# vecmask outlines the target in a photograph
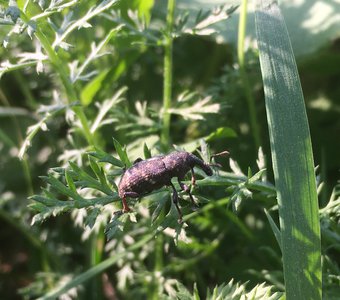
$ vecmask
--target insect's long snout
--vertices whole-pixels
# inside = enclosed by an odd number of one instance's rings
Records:
[[[207,174],[205,175],[211,176],[213,175],[213,171],[211,167],[209,165],[205,164],[202,166],[201,166],[203,171]]]
[[[194,157],[194,159],[195,165],[202,169],[205,173],[206,175],[211,176],[213,175],[213,171],[211,167],[207,164],[201,160],[196,157]]]

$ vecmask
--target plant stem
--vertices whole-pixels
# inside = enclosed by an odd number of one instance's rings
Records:
[[[153,279],[153,283],[151,286],[151,292],[150,299],[154,299],[155,300],[159,299],[159,285],[157,281],[157,273],[159,272],[163,272],[164,266],[164,255],[163,257],[164,251],[164,237],[163,233],[159,233],[157,236],[155,240],[155,255]],[[164,216],[164,211],[163,210],[160,214]]]
[[[82,126],[82,130],[88,144],[90,146],[94,147],[94,143],[93,134],[91,133],[89,123],[87,118],[82,107],[75,103],[79,102],[79,98],[73,84],[70,79],[68,70],[63,61],[59,57],[52,46],[49,40],[41,30],[38,25],[34,23],[34,35],[39,41],[46,52],[51,63],[55,70],[58,74],[64,87],[66,93],[68,105],[72,105],[72,109],[76,115]],[[101,259],[101,249],[97,249],[96,244],[98,236],[94,234],[91,240],[90,248],[90,265],[95,266]],[[100,293],[100,281],[97,277],[92,282],[92,290],[94,294]],[[21,19],[29,26],[33,26],[31,22],[25,14],[21,11]]]
[[[98,233],[94,232],[91,234],[89,242],[90,265],[89,267],[92,268],[99,264],[102,260],[103,249],[104,245],[104,231],[102,227],[101,227]],[[94,299],[98,299],[104,297],[102,296],[101,281],[101,277],[98,275],[93,277],[89,285],[89,293],[91,294],[91,298]]]
[[[32,181],[29,164],[26,156],[25,155],[21,161],[21,164],[23,169],[25,181],[26,182],[27,190],[28,195],[33,195],[34,193]],[[23,143],[23,138],[20,127],[17,117],[13,116],[11,118],[13,122],[17,137],[18,143],[19,145]],[[10,104],[5,94],[1,91],[0,92],[0,101],[3,102],[5,106],[10,107]],[[16,146],[14,142],[11,140],[13,142],[13,146]]]
[[[27,84],[26,78],[23,76],[21,72],[13,72],[14,77],[15,77],[22,92],[30,109],[35,110],[38,106],[37,100],[36,102],[34,98],[34,97],[28,85]]]
[[[20,236],[24,237],[30,244],[31,245],[40,252],[41,263],[42,269],[46,272],[50,272],[51,268],[49,261],[53,259],[53,255],[50,253],[48,249],[44,243],[40,241],[40,239],[35,236],[30,229],[26,228],[22,222],[14,218],[13,216],[2,209],[0,209],[0,219],[1,219],[8,223],[9,226],[11,226],[17,230],[20,234]]]
[[[174,16],[175,0],[168,0],[167,19],[167,28],[165,37],[164,50],[164,70],[163,93],[163,111],[164,109],[161,139],[161,142],[164,148],[167,149],[170,143],[170,127],[171,115],[168,111],[169,108],[171,108],[172,96],[172,81],[173,63],[172,59],[173,39],[172,32],[173,30]]]
[[[244,46],[245,34],[246,30],[247,14],[247,6],[248,0],[242,0],[238,32],[238,50],[237,48],[238,60],[239,66],[241,79],[243,83],[245,96],[246,97],[249,113],[250,120],[250,124],[255,145],[257,150],[261,145],[260,129],[259,128],[254,99],[251,90],[250,85],[245,66],[245,60],[244,53],[245,55]]]
[[[171,115],[167,110],[171,108],[172,96],[172,85],[173,59],[172,55],[173,47],[173,35],[172,37],[174,18],[175,0],[168,0],[167,17],[167,25],[165,37],[164,50],[164,57],[163,100],[163,112],[164,110],[161,138],[161,144],[166,151],[169,147],[170,143],[170,131]],[[159,236],[156,242],[155,272],[160,271],[163,267],[163,250],[164,240],[162,235]],[[157,288],[154,288],[152,291],[151,299],[156,299],[159,297]],[[155,287],[158,285],[155,283]]]
[[[41,44],[46,52],[54,68],[59,75],[66,92],[68,103],[72,104],[78,101],[78,96],[69,78],[67,69],[66,69],[65,65],[55,52],[47,38],[37,25],[34,34]],[[94,144],[93,137],[90,131],[90,127],[87,119],[82,107],[78,106],[75,106],[72,108],[75,113],[80,121],[81,122],[84,135],[89,145],[93,146]],[[30,26],[28,17],[21,11],[21,19],[29,26]]]
[[[100,274],[107,269],[118,262],[121,259],[123,259],[131,253],[131,252],[141,248],[148,243],[153,239],[156,233],[150,233],[144,235],[142,239],[136,242],[129,247],[122,251],[116,253],[116,255],[108,258],[104,260],[95,266],[91,268],[77,276],[76,276],[70,281],[58,286],[53,290],[38,299],[41,300],[54,299],[68,291],[68,290],[77,286],[83,283],[97,275]]]

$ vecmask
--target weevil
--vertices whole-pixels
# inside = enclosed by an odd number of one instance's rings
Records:
[[[173,189],[172,200],[175,205],[179,215],[179,222],[182,222],[182,214],[178,204],[178,193],[171,181],[172,178],[177,177],[180,188],[188,194],[192,203],[195,205],[193,197],[190,191],[190,187],[182,182],[186,174],[191,171],[192,177],[191,179],[192,185],[195,185],[195,178],[194,167],[196,166],[202,169],[206,175],[211,176],[213,172],[212,168],[206,163],[194,155],[184,151],[176,151],[165,155],[157,156],[144,160],[138,159],[134,162],[133,166],[127,169],[122,176],[118,186],[118,192],[123,204],[123,212],[128,212],[130,209],[126,201],[126,197],[134,198],[138,198],[162,187],[167,185]]]

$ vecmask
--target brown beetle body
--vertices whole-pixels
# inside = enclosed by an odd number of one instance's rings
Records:
[[[189,195],[192,202],[194,203],[193,198],[190,192],[190,188],[181,182],[184,178],[187,172],[191,170],[192,174],[192,184],[195,185],[195,178],[193,168],[196,166],[200,167],[208,176],[212,176],[213,172],[210,166],[192,154],[184,151],[176,151],[166,155],[158,156],[145,160],[137,160],[135,164],[125,171],[118,186],[118,191],[123,203],[123,211],[126,212],[130,210],[126,202],[126,197],[137,198],[143,195],[147,194],[164,186],[171,186],[173,189],[173,201],[179,213],[181,220],[181,212],[178,206],[178,195],[176,190],[170,179],[176,176],[182,190],[186,191]]]

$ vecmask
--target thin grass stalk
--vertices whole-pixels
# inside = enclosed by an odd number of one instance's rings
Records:
[[[260,130],[257,116],[256,111],[255,102],[252,93],[248,77],[246,70],[245,61],[245,53],[244,44],[246,31],[247,15],[247,8],[248,0],[242,0],[239,19],[238,36],[238,46],[237,50],[238,60],[240,70],[240,74],[244,89],[244,93],[246,98],[249,114],[251,128],[255,146],[257,150],[261,145],[261,141]]]
[[[165,272],[164,271],[164,237],[163,233],[160,233],[155,240],[155,245],[154,266],[154,270],[153,277],[154,277],[151,285],[150,286],[151,291],[150,294],[150,299],[156,300],[159,299],[159,285],[157,281],[158,281],[157,274]],[[160,217],[164,216],[164,211],[162,211]]]
[[[77,93],[69,77],[68,71],[64,64],[59,57],[53,48],[49,41],[45,35],[38,26],[36,26],[34,34],[39,41],[46,52],[52,65],[60,78],[66,93],[68,103],[73,104],[79,100]],[[72,109],[76,115],[82,125],[83,133],[89,146],[94,147],[94,139],[93,135],[90,130],[89,122],[81,106],[74,106]],[[96,243],[98,240],[97,234],[93,234],[90,245],[89,254],[89,262],[91,266],[94,266],[100,262],[103,248],[98,249]],[[99,287],[100,281],[96,277],[91,283],[93,293],[100,293],[101,289]],[[26,24],[28,24],[29,20],[27,16],[21,11],[21,17]],[[102,235],[98,238],[104,240]]]
[[[38,106],[38,104],[34,98],[25,78],[22,74],[21,72],[13,72],[13,74],[15,78],[18,83],[18,86],[21,90],[25,98],[25,101],[30,109],[35,110]]]
[[[172,33],[174,20],[175,0],[168,0],[167,17],[167,28],[165,37],[164,48],[164,55],[163,96],[163,119],[162,126],[161,143],[165,150],[169,148],[170,142],[170,128],[171,114],[167,111],[171,108],[172,100],[172,83],[173,63],[172,59],[173,43],[173,38]]]
[[[51,270],[50,261],[54,260],[53,259],[53,255],[49,251],[45,244],[38,238],[28,229],[20,222],[19,222],[9,213],[8,213],[4,210],[0,209],[0,219],[4,220],[4,221],[17,230],[20,234],[20,236],[24,237],[30,244],[33,247],[38,251],[40,252],[40,261],[42,269],[45,272],[50,272]]]
[[[57,287],[44,296],[38,298],[37,300],[50,300],[55,299],[60,296],[64,294],[69,290],[76,287],[81,284],[101,273],[110,267],[115,264],[121,259],[123,259],[128,256],[131,252],[139,249],[148,243],[154,238],[156,233],[147,234],[139,241],[135,243],[126,249],[120,252],[116,253],[116,255],[106,259],[100,263],[77,276],[68,282],[62,285]]]
[[[76,92],[69,78],[65,65],[60,59],[45,35],[40,29],[39,26],[36,26],[34,34],[39,41],[46,52],[53,67],[60,77],[61,80],[66,92],[68,103],[71,104],[79,100]],[[73,110],[81,123],[84,135],[87,141],[90,146],[94,146],[94,142],[93,137],[90,131],[89,123],[84,112],[82,107],[74,106]],[[26,24],[30,23],[28,17],[21,11],[21,18]]]
[[[31,174],[30,171],[29,163],[27,159],[27,158],[26,154],[21,161],[21,163],[24,175],[26,185],[27,189],[27,194],[29,195],[33,195],[34,193]],[[12,121],[14,125],[14,127],[19,145],[23,143],[23,138],[18,120],[16,116],[11,116]],[[4,103],[4,106],[10,107],[10,104],[5,94],[1,91],[0,92],[0,101]],[[16,146],[13,141],[11,140],[13,143],[13,146]]]
[[[93,232],[90,237],[89,242],[89,248],[90,260],[89,258],[90,264],[90,268],[92,268],[99,264],[102,260],[104,245],[105,241],[104,240],[105,238],[104,233],[104,229],[101,225],[101,227],[98,233],[97,232]],[[93,278],[90,282],[89,288],[90,287],[89,293],[91,294],[91,298],[94,299],[102,298],[103,297],[102,292],[102,283],[101,278],[98,273],[98,275]]]
[[[285,23],[276,1],[262,0],[257,0],[256,19],[256,29],[265,95],[266,107],[270,138],[271,150],[279,210],[281,241],[281,248],[283,259],[283,267],[285,283],[286,299],[291,300],[310,299],[317,300],[321,299],[322,291],[321,251],[319,213],[312,147],[303,95],[296,64]]]

